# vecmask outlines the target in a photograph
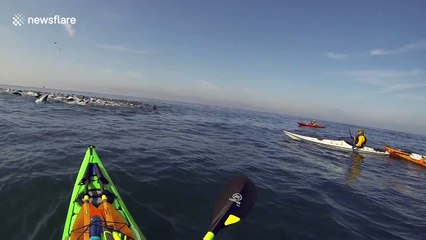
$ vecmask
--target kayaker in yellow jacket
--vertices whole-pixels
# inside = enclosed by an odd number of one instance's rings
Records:
[[[367,138],[366,137],[363,129],[359,129],[357,133],[357,136],[354,137],[354,143],[355,147],[360,148],[364,147],[367,142]]]

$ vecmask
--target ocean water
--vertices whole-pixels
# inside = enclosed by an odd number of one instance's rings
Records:
[[[290,140],[282,133],[283,129],[307,135],[339,139],[347,138],[349,129],[355,131],[358,126],[327,122],[325,129],[298,128],[296,122],[304,119],[275,114],[191,104],[150,101],[159,107],[157,111],[145,111],[120,107],[87,106],[72,105],[59,102],[35,103],[33,97],[0,93],[0,209],[3,220],[0,229],[1,239],[60,239],[75,178],[88,145],[95,145],[98,153],[132,215],[148,239],[160,240],[171,239],[201,239],[210,224],[213,205],[225,182],[233,176],[241,174],[249,176],[257,186],[258,198],[254,208],[242,222],[220,232],[215,239],[223,240],[341,239],[426,239],[426,168],[385,156],[357,155]],[[367,133],[369,146],[380,148],[385,144],[426,154],[426,136],[365,127]]]

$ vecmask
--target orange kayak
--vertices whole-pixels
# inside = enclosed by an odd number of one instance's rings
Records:
[[[402,150],[395,149],[385,145],[384,147],[389,153],[391,157],[394,157],[406,160],[423,166],[426,167],[426,156],[422,156],[419,154],[411,153],[402,151]]]

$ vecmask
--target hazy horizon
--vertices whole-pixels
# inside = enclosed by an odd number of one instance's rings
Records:
[[[43,0],[35,2],[5,0],[0,5],[0,84],[36,86],[181,101],[276,113],[315,119],[388,129],[426,135],[426,30],[423,25],[426,20],[426,2],[386,0],[350,2],[332,1],[317,2],[305,1],[201,1],[190,0],[180,1],[161,0],[153,2],[131,1],[100,3],[79,0],[71,2]],[[37,25],[25,23],[21,26],[16,26],[16,17],[74,17],[76,24]]]
[[[151,97],[133,95],[119,94],[114,93],[98,92],[84,91],[76,89],[63,89],[53,88],[45,87],[47,88],[32,86],[24,86],[12,85],[4,84],[0,83],[0,87],[7,87],[5,88],[13,87],[13,89],[18,90],[21,88],[31,90],[49,91],[50,90],[57,91],[62,93],[67,92],[75,93],[76,94],[80,93],[92,94],[96,96],[102,95],[106,95],[111,97],[120,97],[119,99],[125,98],[140,99],[138,100],[146,99],[155,101],[159,101],[186,104],[192,104],[209,106],[226,108],[230,109],[250,111],[268,113],[273,114],[277,114],[289,117],[304,119],[307,121],[314,119],[321,124],[322,120],[331,123],[345,124],[363,127],[375,128],[380,129],[402,132],[419,135],[426,136],[426,134],[422,133],[405,131],[397,130],[399,129],[384,128],[381,126],[364,125],[360,125],[355,123],[347,122],[342,122],[324,119],[318,118],[313,118],[309,116],[297,115],[281,112],[268,111],[260,109],[220,105],[212,103],[196,102],[192,102],[183,100],[171,99],[166,99]],[[356,131],[356,128],[351,130]],[[295,127],[297,124],[295,121]]]

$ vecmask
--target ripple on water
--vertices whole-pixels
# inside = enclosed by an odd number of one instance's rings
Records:
[[[0,157],[0,208],[6,220],[0,227],[3,239],[60,239],[73,184],[88,144],[95,145],[99,154],[131,213],[149,239],[200,239],[209,225],[214,202],[227,180],[238,174],[248,175],[258,187],[258,201],[249,216],[241,223],[220,233],[220,239],[358,239],[422,239],[426,226],[426,171],[410,163],[386,157],[370,155],[359,156],[297,141],[291,141],[282,133],[282,129],[297,130],[306,135],[345,137],[352,126],[324,122],[328,129],[316,130],[299,128],[294,124],[302,119],[280,115],[197,105],[158,102],[158,113],[109,107],[82,106],[57,103],[35,104],[33,98],[0,94],[1,105],[0,146],[2,153]],[[418,146],[425,146],[426,140],[424,136],[397,133],[392,131],[366,128],[370,136],[369,143],[379,146],[385,143],[396,147],[400,142],[405,149],[421,150]]]

